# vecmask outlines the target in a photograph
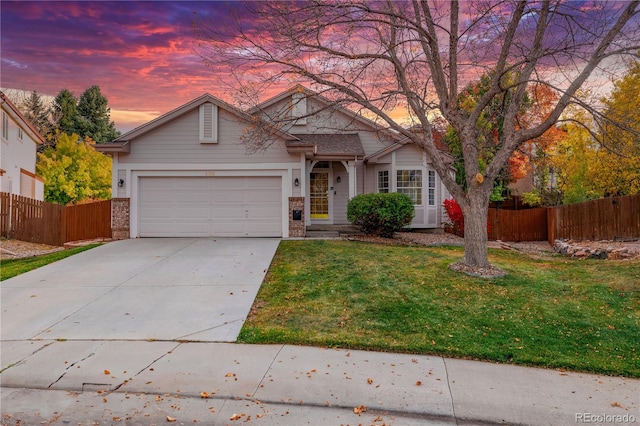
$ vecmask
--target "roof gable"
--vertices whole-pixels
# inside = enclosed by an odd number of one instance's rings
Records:
[[[324,96],[299,84],[298,84],[281,93],[260,103],[254,107],[247,110],[247,114],[255,115],[262,111],[266,111],[269,107],[278,103],[298,93],[304,93],[308,97],[321,104],[324,108],[333,110],[343,114],[355,121],[370,128],[375,131],[384,133],[396,140],[402,139],[400,135],[393,131],[383,128],[373,121],[347,108],[337,104]]]
[[[137,138],[162,126],[198,108],[205,103],[211,103],[228,112],[249,123],[254,122],[256,118],[218,98],[208,93],[201,96],[138,127],[116,138],[112,143],[122,143]],[[287,140],[297,140],[294,136],[288,134],[277,129],[273,128],[273,133]]]
[[[18,123],[23,130],[27,132],[33,141],[37,144],[41,144],[45,142],[44,138],[28,119],[23,115],[16,105],[13,104],[10,100],[4,93],[0,91],[0,97],[3,108],[2,108],[12,119]]]

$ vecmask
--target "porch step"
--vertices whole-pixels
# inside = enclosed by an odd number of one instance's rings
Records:
[[[341,234],[337,231],[319,230],[307,230],[306,233],[305,238],[339,238]]]

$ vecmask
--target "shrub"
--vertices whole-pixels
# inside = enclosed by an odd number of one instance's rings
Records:
[[[464,235],[464,219],[462,211],[456,200],[452,198],[444,200],[443,205],[450,220],[453,231],[454,234],[463,237]]]
[[[377,235],[388,238],[392,237],[393,233],[410,224],[414,216],[415,212],[413,203],[410,197],[405,194],[397,193],[372,193],[370,194],[363,194],[356,196],[350,200],[347,206],[347,217],[350,222],[366,233]]]

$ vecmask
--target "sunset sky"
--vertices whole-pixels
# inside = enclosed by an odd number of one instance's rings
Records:
[[[89,1],[71,2],[37,1],[31,2],[2,0],[1,5],[1,88],[8,89],[35,90],[40,94],[54,96],[63,88],[69,89],[78,97],[86,89],[93,85],[99,85],[111,108],[111,117],[119,131],[127,131],[207,92],[223,98],[229,97],[212,82],[211,71],[194,51],[196,40],[192,26],[194,17],[211,22],[223,22],[235,4],[215,1],[193,2],[179,1],[125,2]]]
[[[205,1],[193,2],[187,1],[19,1],[1,0],[0,5],[1,66],[0,73],[0,88],[13,90],[36,91],[43,96],[54,96],[63,89],[70,89],[78,98],[85,89],[97,84],[108,99],[112,119],[120,132],[126,132],[207,92],[230,102],[231,96],[216,81],[214,73],[197,54],[197,38],[194,31],[194,22],[212,25],[224,25],[229,20],[230,13],[240,7],[239,2]]]

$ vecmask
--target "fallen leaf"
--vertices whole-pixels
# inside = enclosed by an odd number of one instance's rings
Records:
[[[369,378],[368,377],[367,382],[370,386],[373,382],[373,379]]]
[[[111,374],[110,371],[105,369],[104,372],[105,375],[110,375]]]
[[[263,416],[263,414],[259,413],[257,414],[256,415],[257,418],[262,418]]]
[[[360,416],[361,414],[362,413],[367,411],[366,407],[363,405],[362,405],[358,407],[354,407],[353,412],[358,415]]]
[[[204,391],[200,393],[201,398],[209,398],[210,396],[210,394],[206,392],[205,393]]]
[[[421,386],[422,384],[422,382],[421,381],[417,381],[416,384],[416,386]]]
[[[224,377],[232,377],[236,375],[233,373],[228,373],[224,375],[226,376]]]
[[[611,401],[611,406],[614,407],[624,408],[619,402],[615,401],[613,401],[612,403]]]
[[[103,402],[106,403],[108,402],[107,398],[103,397]]]
[[[177,419],[169,416],[167,416],[166,419],[169,422],[175,422],[176,420]]]
[[[233,421],[237,420],[241,418],[241,416],[235,413],[230,417],[231,422],[232,421]]]

